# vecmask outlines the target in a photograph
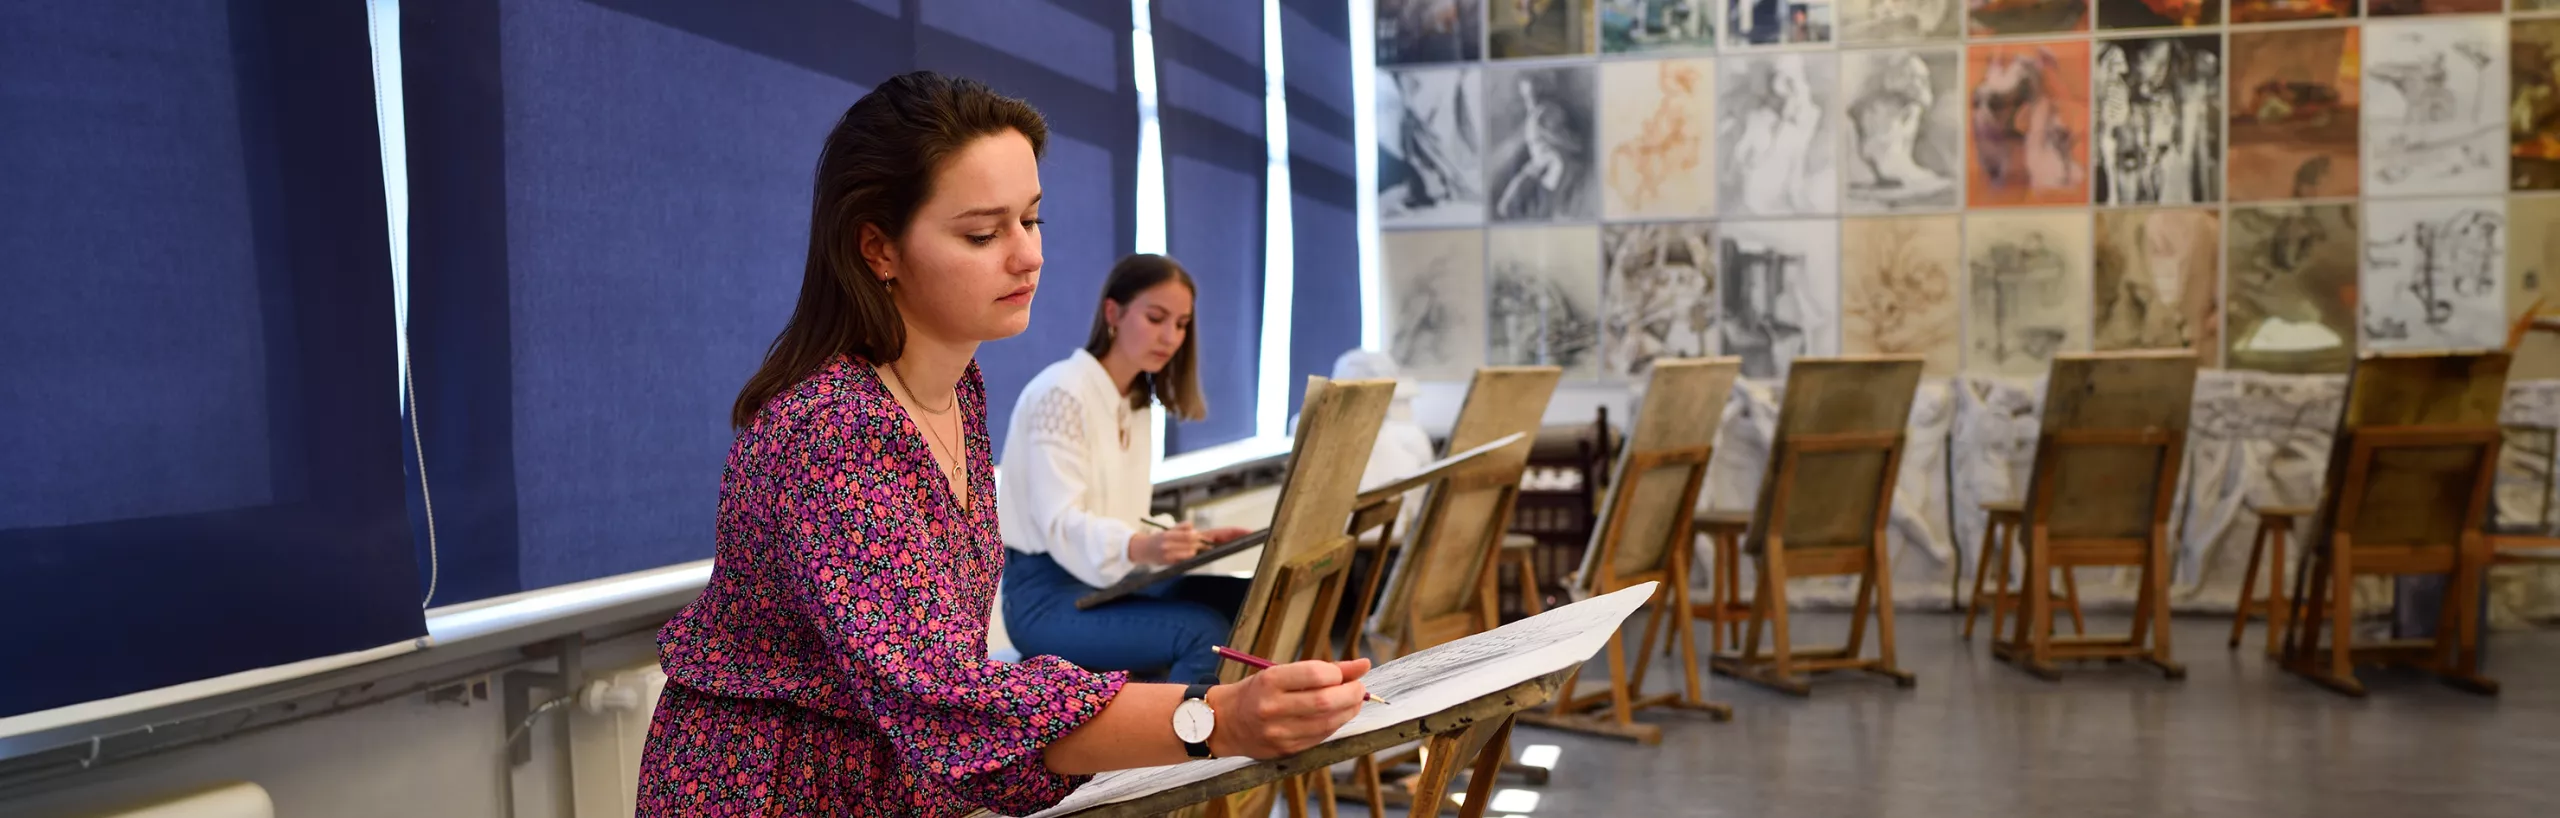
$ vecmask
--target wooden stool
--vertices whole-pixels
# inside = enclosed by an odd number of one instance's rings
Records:
[[[1713,550],[1713,567],[1710,579],[1711,593],[1708,602],[1693,604],[1690,613],[1697,620],[1709,623],[1712,653],[1723,653],[1728,641],[1739,643],[1742,638],[1741,627],[1750,619],[1751,602],[1742,597],[1739,578],[1740,544],[1752,518],[1749,510],[1714,510],[1697,513],[1693,519],[1693,527],[1711,538]]]
[[[2023,529],[2023,503],[2018,501],[1983,503],[1987,516],[1982,547],[1983,556],[1976,567],[1976,580],[1968,603],[1962,638],[1968,640],[1972,637],[1977,616],[1987,607],[1992,611],[1991,632],[1996,635],[2002,631],[2004,618],[2017,610],[2023,597],[2011,589],[2011,562],[2018,552],[2015,543]],[[2063,594],[2051,600],[2062,604],[2068,609],[2075,635],[2086,635],[2085,623],[2073,571],[2061,569]],[[1995,586],[1987,595],[1984,587],[1986,578],[1996,576]]]
[[[2241,644],[2248,622],[2254,617],[2263,617],[2268,621],[2265,654],[2271,658],[2279,655],[2282,635],[2293,615],[2284,584],[2287,562],[2287,545],[2295,518],[2311,515],[2313,508],[2283,506],[2254,508],[2259,519],[2235,610],[2228,648],[2235,649]],[[2256,586],[2263,559],[2267,578],[2263,597],[2257,596]]]
[[[1526,616],[1535,616],[1544,612],[1541,588],[1534,568],[1539,541],[1534,535],[1509,531],[1503,536],[1498,553],[1494,570],[1487,573],[1487,579],[1497,582],[1501,567],[1508,566],[1515,569],[1516,582],[1515,587],[1522,613]],[[1498,587],[1490,590],[1498,596]]]

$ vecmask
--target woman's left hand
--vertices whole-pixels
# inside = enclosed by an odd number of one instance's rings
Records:
[[[1199,531],[1199,537],[1202,541],[1212,544],[1219,544],[1231,541],[1251,534],[1251,530],[1239,527],[1223,527]]]

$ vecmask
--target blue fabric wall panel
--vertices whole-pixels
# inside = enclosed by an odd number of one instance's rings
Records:
[[[233,43],[224,6],[200,3],[168,7],[164,25],[130,25],[149,2],[75,13],[53,3],[9,8],[0,19],[0,168],[1,256],[11,269],[0,283],[0,371],[8,372],[0,409],[0,529],[67,525],[265,505],[271,501],[263,300]],[[153,316],[147,321],[99,320],[109,316]]]
[[[402,500],[391,281],[364,12],[360,4],[307,8],[240,0],[229,3],[21,3],[0,7],[0,177],[12,180],[0,202],[0,247],[13,262],[0,273],[11,330],[0,350],[0,371],[12,372],[0,417],[10,447],[27,434],[92,434],[90,458],[138,456],[143,462],[96,465],[163,472],[78,490],[128,496],[34,506],[0,528],[0,622],[0,652],[13,666],[48,669],[0,678],[0,717],[399,641],[423,634]],[[14,478],[84,480],[100,472],[7,469],[0,497],[43,497]],[[86,377],[93,381],[78,393],[45,390]],[[114,299],[84,288],[123,281]],[[205,372],[155,373],[174,360]]]
[[[804,272],[812,159],[842,109],[868,88],[577,0],[510,0],[502,15],[514,438],[524,587],[542,587],[710,557],[719,476],[732,435],[727,416],[737,391],[789,315]]]

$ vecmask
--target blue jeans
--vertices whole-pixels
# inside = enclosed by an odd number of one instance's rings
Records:
[[[1089,610],[1076,609],[1075,600],[1096,590],[1075,578],[1048,556],[1008,551],[1004,570],[1002,611],[1012,644],[1025,656],[1053,655],[1093,671],[1126,671],[1175,683],[1216,683],[1220,660],[1210,649],[1230,638],[1234,613],[1241,606],[1248,581],[1216,577],[1190,577],[1164,583]]]

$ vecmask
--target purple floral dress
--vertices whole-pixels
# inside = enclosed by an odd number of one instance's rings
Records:
[[[1053,805],[1081,781],[1047,771],[1041,753],[1050,743],[1090,720],[1118,693],[1125,676],[1089,672],[1050,656],[1009,664],[989,660],[986,628],[1002,569],[982,375],[973,362],[961,387],[972,508],[963,509],[939,474],[926,441],[869,364],[842,357],[768,403],[736,438],[725,469],[718,513],[716,566],[704,594],[667,624],[660,636],[662,662],[671,680],[654,716],[640,774],[639,816],[959,816],[980,807],[1020,815]]]

